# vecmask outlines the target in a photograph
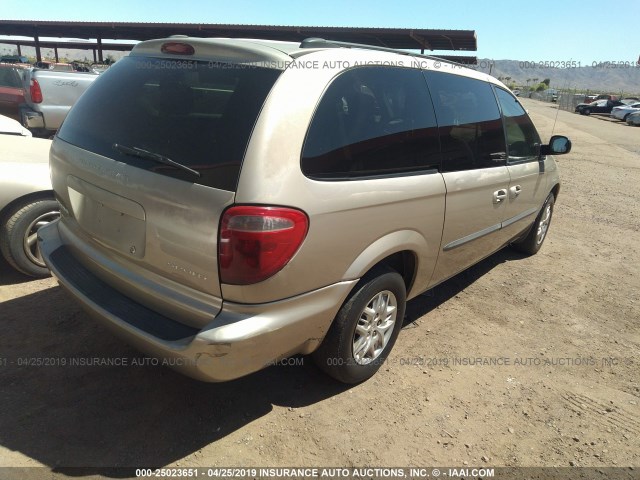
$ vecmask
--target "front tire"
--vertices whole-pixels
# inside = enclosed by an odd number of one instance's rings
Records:
[[[539,251],[543,243],[546,238],[553,214],[555,199],[553,193],[550,193],[546,199],[540,212],[526,237],[519,241],[514,243],[513,247],[518,250],[529,255],[534,255]]]
[[[4,217],[4,221],[0,226],[0,250],[9,264],[19,271],[27,275],[40,278],[47,277],[50,273],[43,260],[37,242],[37,233],[38,229],[59,217],[59,205],[55,200],[47,199],[33,199],[17,206]]]
[[[357,285],[348,300],[343,304],[320,347],[313,354],[314,360],[319,367],[328,374],[341,382],[350,384],[359,383],[373,376],[384,362],[392,348],[402,327],[406,301],[406,287],[403,279],[397,272],[386,270],[376,270],[362,279]]]

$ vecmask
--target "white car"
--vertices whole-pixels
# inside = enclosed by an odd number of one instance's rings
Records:
[[[625,121],[628,115],[640,111],[640,102],[636,102],[632,104],[614,107],[611,112],[611,117],[623,121]]]
[[[628,125],[633,126],[640,126],[640,109],[638,112],[632,113],[626,117],[626,121]]]
[[[31,137],[32,133],[21,125],[19,122],[9,117],[0,114],[0,134],[14,135],[21,136],[27,136]]]
[[[50,274],[43,260],[36,239],[37,231],[43,226],[59,217],[59,207],[53,195],[49,173],[49,151],[52,141],[47,139],[35,138],[10,131],[8,134],[0,134],[0,252],[10,265],[24,274],[36,277],[44,277]]]

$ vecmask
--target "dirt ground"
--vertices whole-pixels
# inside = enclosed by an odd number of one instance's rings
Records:
[[[640,150],[640,128],[560,111],[555,131],[573,139],[573,153],[559,158],[563,183],[549,235],[540,253],[528,259],[507,249],[409,303],[407,322],[388,361],[374,378],[353,388],[334,383],[304,357],[227,384],[201,384],[160,366],[25,366],[22,359],[127,358],[129,363],[145,358],[84,315],[50,279],[31,281],[0,264],[0,466],[90,467],[141,466],[468,466],[640,466]],[[524,100],[544,139],[549,139],[557,110],[551,105]]]

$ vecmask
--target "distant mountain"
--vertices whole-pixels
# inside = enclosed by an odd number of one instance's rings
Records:
[[[491,75],[495,77],[511,77],[507,83],[515,82],[518,86],[527,84],[527,79],[537,79],[538,83],[547,78],[551,79],[549,87],[557,89],[572,89],[597,91],[603,93],[640,93],[640,66],[632,63],[591,65],[572,68],[551,68],[532,62],[505,60],[478,59],[477,70],[488,73],[491,68]],[[562,62],[553,62],[555,67]],[[529,85],[534,83],[530,80]]]

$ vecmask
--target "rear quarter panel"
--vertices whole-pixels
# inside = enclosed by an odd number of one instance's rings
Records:
[[[351,52],[340,53],[333,51],[301,56],[305,62],[315,61],[316,67],[289,69],[283,73],[267,100],[256,126],[245,157],[236,196],[237,204],[269,204],[295,207],[304,210],[310,218],[309,232],[301,248],[285,268],[274,276],[258,284],[246,286],[222,285],[223,298],[244,303],[266,302],[299,294],[341,281],[358,279],[380,260],[395,252],[409,250],[415,253],[418,271],[416,283],[409,296],[427,288],[439,250],[444,218],[445,188],[443,178],[439,173],[399,177],[346,181],[317,181],[305,177],[300,168],[300,158],[309,123],[323,92],[332,78],[345,69],[338,66],[355,62]],[[358,51],[359,61],[380,61],[385,54],[378,52]],[[389,54],[389,60],[398,60],[396,55]]]

